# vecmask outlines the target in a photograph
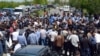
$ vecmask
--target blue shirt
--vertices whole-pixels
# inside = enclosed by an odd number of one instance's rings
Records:
[[[96,44],[96,40],[95,37],[91,37],[90,40],[90,41],[92,44]]]
[[[52,15],[49,19],[49,23],[52,24],[54,21],[54,19]]]
[[[37,42],[39,42],[40,36],[40,32],[38,31],[35,33],[36,35]]]
[[[29,34],[28,38],[29,44],[33,44],[31,45],[36,44],[37,44],[37,37],[36,39],[37,35],[34,33],[30,33],[32,34]]]
[[[26,46],[27,44],[27,42],[25,36],[21,35],[19,35],[18,38],[18,42],[22,45]]]

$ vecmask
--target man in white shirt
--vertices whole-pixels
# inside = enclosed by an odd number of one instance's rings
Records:
[[[100,34],[99,33],[95,33],[95,37],[97,45],[97,54],[100,55]]]
[[[54,48],[54,44],[56,37],[58,34],[58,32],[53,29],[49,34],[48,34],[50,38],[51,44],[50,43],[51,48]]]
[[[77,33],[74,29],[72,32],[72,36],[71,34],[69,38],[70,40],[72,45],[70,46],[71,48],[72,53],[73,51],[73,55],[75,55],[77,50],[78,50],[79,44],[79,39],[78,35],[75,34]]]
[[[40,45],[45,45],[46,41],[45,43],[46,36],[47,38],[47,33],[45,29],[43,28],[45,27],[41,27],[40,32]]]
[[[13,46],[12,44],[13,48],[12,48],[10,53],[12,54],[15,53],[16,50],[22,46],[20,44],[19,46],[18,39],[19,31],[16,30],[18,29],[14,29],[14,32],[12,32],[12,42]]]
[[[55,41],[55,38],[58,34],[58,32],[54,30],[50,32],[49,35],[52,43],[53,42]]]

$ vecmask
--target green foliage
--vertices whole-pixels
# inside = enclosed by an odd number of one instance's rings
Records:
[[[54,2],[52,3],[56,4],[60,4],[61,3],[60,0],[54,0]]]
[[[87,13],[96,14],[100,14],[100,3],[99,5],[100,1],[100,0],[69,0],[70,2],[69,3],[70,5],[79,9],[79,8],[84,9],[85,9],[89,12]]]
[[[13,8],[21,4],[22,3],[12,2],[7,2],[1,1],[0,4],[0,8]]]
[[[34,0],[34,2],[33,0],[34,4],[47,4],[48,3],[47,0]]]
[[[31,1],[30,3],[28,0],[24,0],[24,2],[15,2],[11,1],[13,2],[1,1],[0,4],[0,8],[13,8],[17,6],[21,5],[25,4],[23,5],[35,4],[47,4],[49,2],[46,0],[33,0],[33,2]]]

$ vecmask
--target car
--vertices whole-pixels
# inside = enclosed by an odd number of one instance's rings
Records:
[[[2,10],[3,12],[7,12],[12,15],[14,14],[14,8],[3,8]]]
[[[60,9],[58,10],[66,12],[70,12],[71,8],[69,5],[65,5],[58,8]]]
[[[50,47],[38,45],[29,45],[23,48],[18,49],[13,55],[14,56],[55,56],[55,54],[52,54],[49,48]],[[57,55],[56,54],[56,56],[57,56]]]

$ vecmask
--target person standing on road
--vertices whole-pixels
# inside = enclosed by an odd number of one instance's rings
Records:
[[[100,55],[100,32],[99,34],[96,30],[94,33],[96,41],[97,51],[97,55]]]
[[[3,56],[3,49],[2,40],[2,36],[0,34],[0,56]]]
[[[40,33],[40,37],[39,44],[42,45],[46,45],[46,41],[45,41],[47,36],[47,32],[45,28],[42,26],[41,25]]]
[[[19,33],[18,38],[18,43],[22,44],[21,45],[21,47],[25,47],[27,44],[27,42],[25,36],[23,34]]]
[[[61,51],[62,53],[62,48],[64,44],[64,37],[59,33],[61,32],[59,32],[55,39],[55,48],[58,54],[61,55],[62,54]]]
[[[75,56],[77,51],[78,51],[79,43],[79,38],[76,31],[74,30],[72,30],[72,34],[70,35],[69,39],[71,43],[70,50],[71,48],[70,56],[73,55]],[[72,55],[72,53],[73,53],[73,54]]]
[[[50,45],[52,49],[54,49],[54,45],[55,39],[58,34],[58,33],[54,28],[49,34],[51,44]]]
[[[40,29],[38,25],[36,28],[36,29],[35,33],[37,37],[36,36],[37,41],[38,46],[39,45],[40,33]]]
[[[36,37],[37,37],[33,29],[31,29],[31,32],[28,37],[29,45],[36,45],[37,44],[37,40]]]
[[[87,35],[83,35],[83,38],[81,40],[81,47],[82,51],[81,55],[84,56],[91,56],[90,53],[91,53],[90,50],[90,43],[88,38]]]
[[[13,45],[12,45],[14,49],[14,45],[17,43],[14,42],[18,41],[19,30],[18,32],[16,28],[14,28],[14,32],[12,32],[11,37],[12,37],[12,41]]]

